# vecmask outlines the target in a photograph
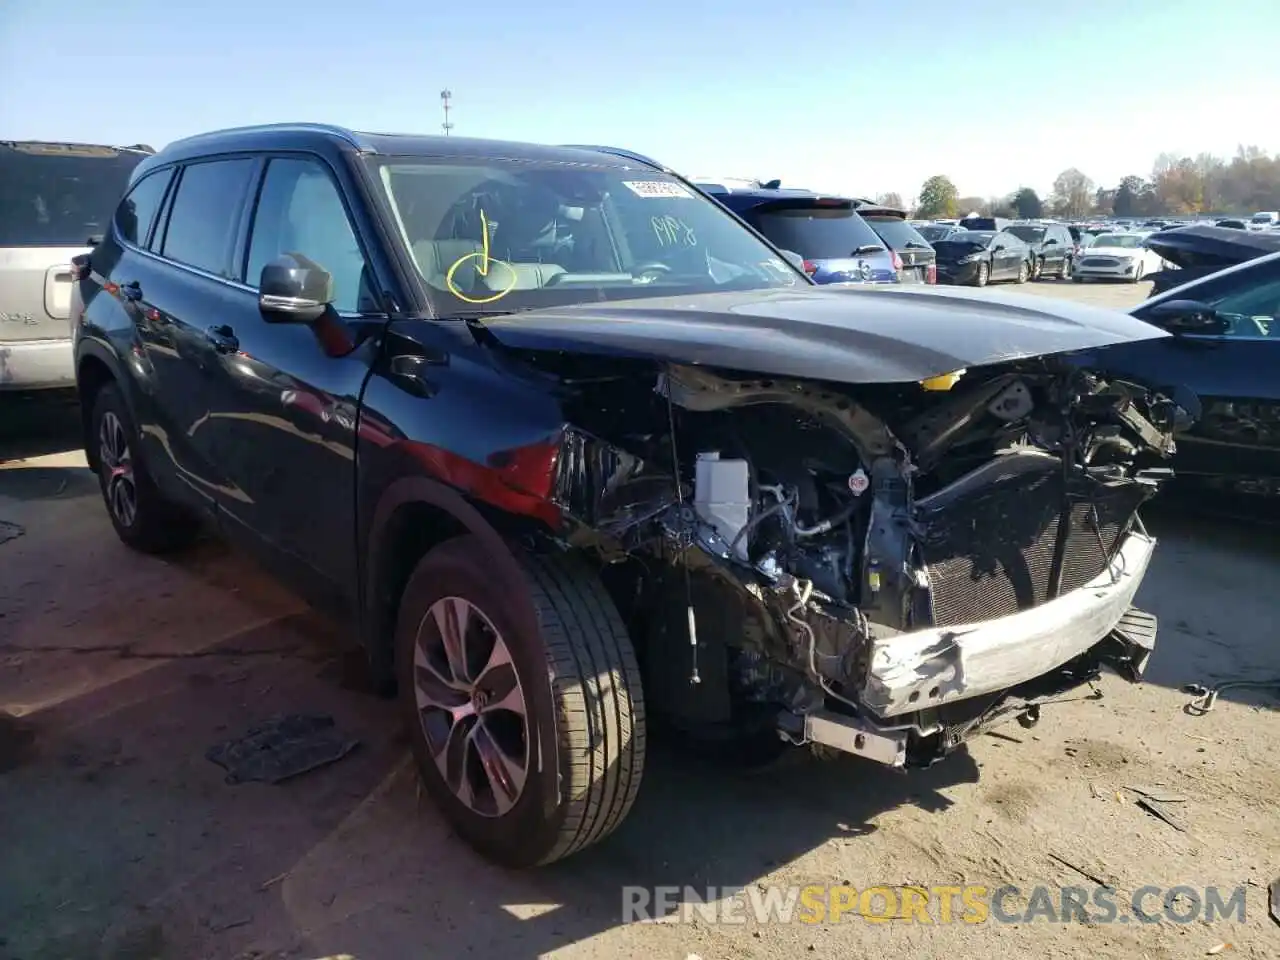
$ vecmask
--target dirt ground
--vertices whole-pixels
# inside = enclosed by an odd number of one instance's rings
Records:
[[[1143,686],[1105,677],[1100,700],[1086,695],[1046,709],[1038,727],[1004,727],[934,767],[904,775],[856,760],[806,763],[783,778],[733,776],[706,769],[660,744],[653,749],[636,809],[616,837],[572,861],[533,873],[502,872],[471,855],[418,793],[390,705],[364,692],[344,638],[239,557],[213,542],[174,563],[139,557],[118,544],[76,444],[69,409],[0,399],[0,709],[18,718],[0,722],[0,960],[187,960],[348,955],[364,960],[424,958],[815,958],[980,956],[997,947],[1007,957],[1186,958],[1210,953],[1259,959],[1280,956],[1280,927],[1266,916],[1266,885],[1280,874],[1280,702],[1263,694],[1228,692],[1207,716],[1188,715],[1182,683],[1280,676],[1276,594],[1280,581],[1280,537],[1274,528],[1202,518],[1168,508],[1148,520],[1162,541],[1138,602],[1161,618],[1160,640]],[[622,923],[621,886],[881,885],[1094,886],[1084,873],[1118,888],[1122,907],[1115,923],[926,924],[849,918],[833,924]],[[280,785],[228,784],[205,750],[271,714],[322,711],[361,745],[342,761]],[[1122,904],[1141,886],[1246,888],[1246,922],[1143,923]],[[1142,287],[1042,283],[1018,291],[1125,307],[1146,294]],[[1141,809],[1124,787],[1154,786],[1184,798],[1165,803],[1181,830]]]

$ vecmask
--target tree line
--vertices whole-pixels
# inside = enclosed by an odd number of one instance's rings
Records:
[[[1042,199],[1034,189],[1024,186],[1005,196],[984,198],[961,195],[953,182],[945,175],[934,175],[923,183],[919,196],[907,205],[898,193],[881,194],[876,200],[887,206],[911,211],[913,216],[926,219],[959,217],[977,210],[981,215],[1026,218],[1049,216],[1075,219],[1093,216],[1142,217],[1167,215],[1226,214],[1246,215],[1256,211],[1280,209],[1280,153],[1274,157],[1258,147],[1241,147],[1230,160],[1203,153],[1193,158],[1167,153],[1157,156],[1150,177],[1126,176],[1114,187],[1099,186],[1077,167],[1068,168],[1058,175],[1049,196]]]

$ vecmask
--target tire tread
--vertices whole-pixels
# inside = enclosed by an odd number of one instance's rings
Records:
[[[557,841],[539,862],[546,864],[568,856],[603,839],[619,826],[634,804],[642,778],[646,744],[645,713],[638,662],[622,620],[599,578],[580,558],[562,554],[525,555],[524,560],[540,630],[547,652],[562,733],[560,747],[568,751],[569,782],[562,785],[561,798],[568,806]]]

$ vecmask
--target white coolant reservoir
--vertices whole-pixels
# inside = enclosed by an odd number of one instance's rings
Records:
[[[732,543],[749,521],[751,511],[749,469],[747,461],[739,459],[721,459],[718,452],[705,452],[697,454],[694,503],[698,516],[714,527],[727,543]],[[735,553],[742,559],[747,559],[747,538],[743,537],[735,546]]]

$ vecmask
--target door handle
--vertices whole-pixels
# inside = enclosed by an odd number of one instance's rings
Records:
[[[139,281],[130,281],[119,284],[119,291],[123,299],[134,303],[143,299],[143,292]]]
[[[206,329],[205,334],[206,338],[213,346],[216,352],[223,354],[229,354],[239,352],[239,342],[231,327],[224,325],[216,325]]]

